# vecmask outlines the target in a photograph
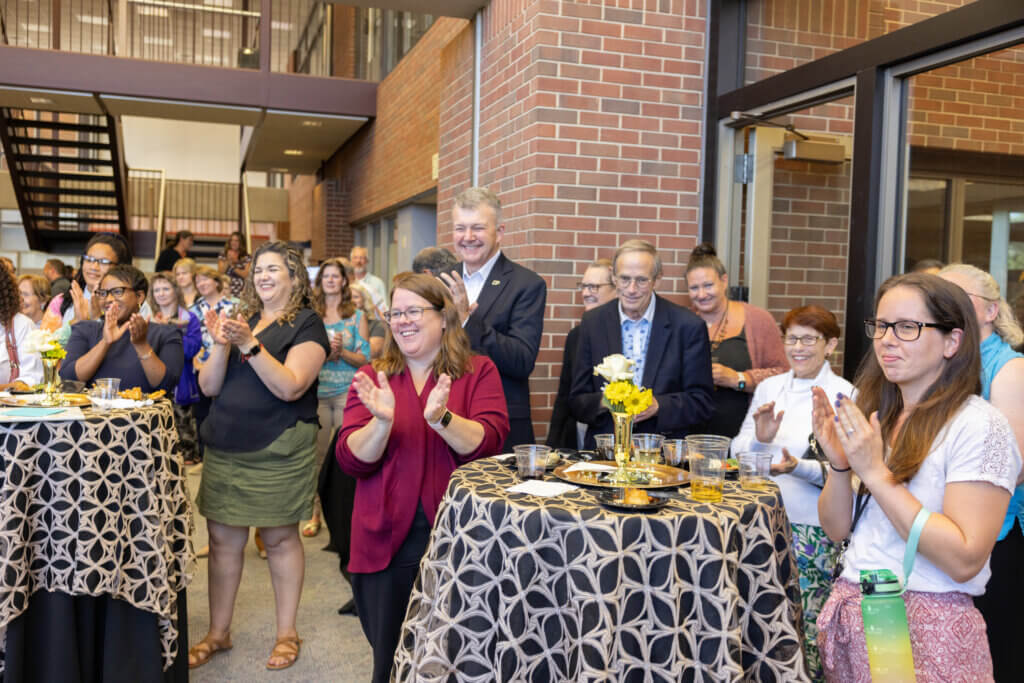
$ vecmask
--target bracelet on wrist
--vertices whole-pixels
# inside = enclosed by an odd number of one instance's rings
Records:
[[[839,473],[842,473],[851,471],[852,467],[848,465],[846,468],[842,469],[836,467],[830,462],[829,461],[829,465],[832,470]]]
[[[140,361],[144,361],[148,359],[154,355],[154,351],[150,348],[149,352],[144,355],[139,355],[138,358]]]

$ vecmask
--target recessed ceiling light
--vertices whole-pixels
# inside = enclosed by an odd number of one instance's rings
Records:
[[[208,38],[229,39],[231,36],[231,32],[226,30],[217,29],[209,28],[203,28],[203,37]]]
[[[44,97],[30,97],[30,102],[33,104],[53,104],[54,101],[52,99]]]
[[[288,156],[301,156],[305,153],[301,150],[295,149],[284,149],[283,153]]]
[[[138,14],[143,16],[160,17],[165,18],[169,16],[167,9],[162,7],[155,7],[143,5],[138,5],[136,8]]]
[[[322,127],[323,123],[324,122],[312,120],[304,120],[301,125],[305,127]]]
[[[108,22],[108,18],[104,16],[84,15],[79,14],[75,16],[79,22],[84,24],[99,25],[107,26]]]

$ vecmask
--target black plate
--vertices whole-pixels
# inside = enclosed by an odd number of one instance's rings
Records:
[[[593,493],[601,504],[617,509],[633,511],[648,511],[660,509],[668,504],[670,500],[670,497],[660,496],[655,492],[647,491],[648,495],[654,499],[651,503],[644,505],[629,504],[624,502],[620,495],[622,490],[618,489],[610,489]]]

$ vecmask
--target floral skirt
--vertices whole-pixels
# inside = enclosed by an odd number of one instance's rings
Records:
[[[938,593],[907,591],[904,595],[917,683],[973,683],[993,681],[992,661],[987,640],[985,622],[968,595],[956,592]],[[870,683],[871,675],[861,610],[860,586],[840,578],[834,584],[832,593],[818,618],[818,641],[827,680],[845,683]]]
[[[798,569],[804,620],[804,650],[808,673],[813,681],[825,680],[817,644],[818,629],[817,624],[818,616],[828,597],[832,586],[832,574],[835,547],[820,526],[790,523],[793,534],[793,547]]]

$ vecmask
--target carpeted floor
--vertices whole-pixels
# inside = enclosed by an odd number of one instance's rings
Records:
[[[260,559],[252,542],[247,546],[243,577],[237,598],[232,630],[233,650],[213,657],[207,665],[191,671],[190,680],[196,683],[206,683],[270,681],[275,682],[320,682],[362,683],[369,680],[372,672],[371,651],[355,616],[339,616],[336,609],[351,597],[349,586],[339,573],[337,554],[321,551],[329,539],[325,528],[318,536],[304,540],[306,555],[306,574],[296,627],[303,642],[299,658],[293,666],[283,671],[268,671],[265,666],[274,642],[275,630],[273,594],[266,562]],[[206,633],[209,622],[206,559],[199,559],[188,596],[190,642],[194,644]],[[196,510],[196,533],[194,541],[197,550],[207,544],[206,523]],[[194,498],[199,482],[200,468],[191,468],[188,475],[188,484]]]

